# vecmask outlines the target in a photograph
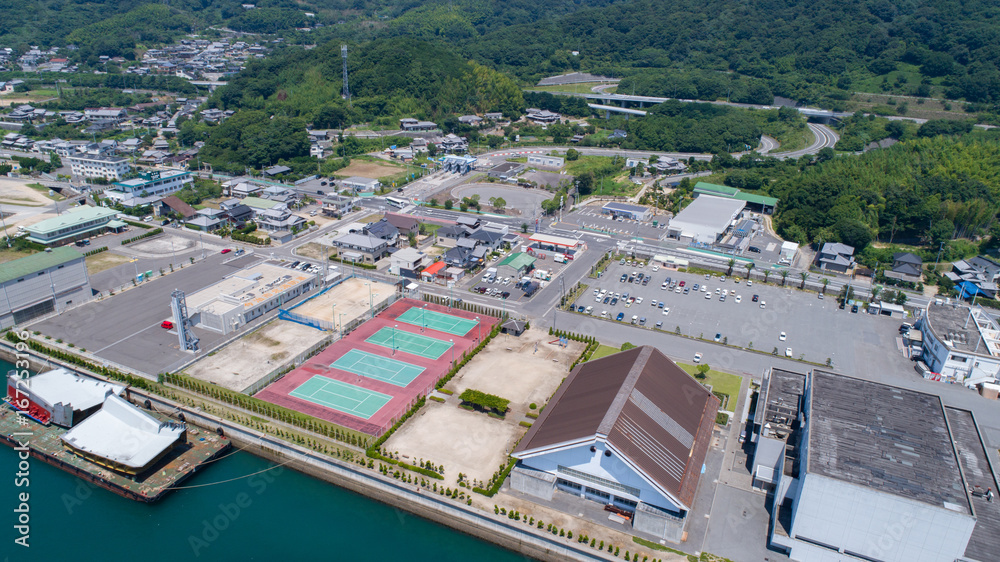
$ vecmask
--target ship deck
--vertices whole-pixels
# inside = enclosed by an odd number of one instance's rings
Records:
[[[64,446],[60,437],[69,430],[52,424],[46,426],[26,417],[21,417],[28,425],[21,425],[16,412],[5,401],[0,406],[0,440],[10,446],[17,446],[17,442],[26,440],[33,456],[130,499],[147,502],[156,501],[211,460],[230,447],[230,440],[187,423],[186,443],[177,445],[144,473],[134,478],[98,465],[75,454]],[[167,421],[167,416],[143,410],[161,421]]]

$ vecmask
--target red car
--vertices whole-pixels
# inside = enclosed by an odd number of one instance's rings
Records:
[[[684,287],[686,283],[686,281],[680,281],[679,285],[680,287]]]
[[[224,254],[230,253],[232,251],[230,248],[226,248],[222,250],[221,253]]]
[[[160,327],[166,329],[173,329],[174,327],[174,323],[168,320],[164,320],[166,321],[161,322]]]

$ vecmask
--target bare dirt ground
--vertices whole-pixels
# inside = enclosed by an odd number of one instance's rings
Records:
[[[122,250],[135,255],[149,257],[158,257],[167,256],[195,249],[200,247],[199,241],[166,233],[161,235],[138,242],[122,248]],[[216,244],[217,239],[205,239],[204,244],[206,252],[218,252],[223,247]]]
[[[308,258],[322,261],[331,254],[329,247],[315,242],[310,242],[297,247],[294,252],[297,255]]]
[[[373,162],[361,161],[353,161],[349,166],[337,172],[337,176],[342,176],[346,177],[353,176],[357,176],[369,178],[376,178],[401,173],[403,168],[390,165]]]
[[[35,183],[35,180],[26,180],[10,178],[0,178],[0,203],[13,205],[32,206],[43,206],[52,203],[52,200],[48,198],[40,192],[27,186],[28,183]]]
[[[424,459],[446,466],[445,482],[454,483],[459,472],[486,482],[505,460],[517,441],[527,430],[519,424],[525,417],[532,402],[541,407],[556,390],[567,375],[569,366],[583,350],[583,343],[573,342],[566,348],[548,344],[553,338],[542,330],[530,330],[519,337],[499,335],[444,388],[454,392],[445,403],[429,402],[417,417],[410,420],[386,442],[385,447],[412,460]],[[467,387],[503,397],[512,402],[504,420],[460,408],[458,397]]]
[[[86,257],[86,262],[88,274],[92,275],[112,268],[130,262],[128,257],[108,251]]]
[[[347,323],[368,313],[370,307],[369,300],[369,288],[364,284],[370,282],[356,278],[352,278],[329,290],[321,296],[315,297],[293,310],[293,312],[328,322],[334,322],[333,313],[337,315],[336,323],[339,327],[342,318],[343,322]],[[371,302],[376,307],[389,298],[396,290],[390,285],[377,282],[371,282]],[[343,267],[346,272],[348,267]]]
[[[322,331],[296,323],[280,320],[276,320],[242,338],[235,341],[213,355],[207,356],[186,369],[186,373],[196,378],[236,391],[242,391],[268,373],[283,365],[328,335]]]

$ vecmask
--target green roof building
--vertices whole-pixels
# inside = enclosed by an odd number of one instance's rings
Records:
[[[512,254],[500,262],[497,266],[497,275],[501,277],[509,277],[516,280],[523,276],[525,272],[529,271],[533,268],[536,258],[526,253],[520,252]]]
[[[703,182],[696,182],[694,189],[695,196],[708,195],[740,200],[747,202],[749,207],[755,210],[766,213],[773,213],[778,202],[777,198],[761,195],[743,192],[736,188]]]
[[[63,311],[68,305],[89,301],[92,297],[84,255],[71,248],[63,247],[48,250],[5,263],[0,268],[0,329],[6,329],[46,314]]]
[[[256,197],[246,197],[240,201],[241,203],[256,211],[271,209],[280,204],[279,202]]]
[[[116,210],[99,207],[82,206],[73,208],[56,217],[45,220],[24,228],[28,233],[27,239],[31,241],[46,245],[58,244],[96,234],[109,227],[109,223],[114,219],[117,214]]]

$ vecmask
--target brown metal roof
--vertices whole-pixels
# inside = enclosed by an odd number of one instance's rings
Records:
[[[630,463],[660,487],[688,506],[692,504],[702,465],[706,456],[720,400],[653,346],[643,346],[580,365],[570,375],[517,448],[514,453],[537,451],[571,442],[602,438]]]
[[[178,198],[178,197],[171,195],[161,199],[161,203],[165,204],[174,211],[180,214],[185,218],[189,218],[194,216],[198,213],[194,208]]]
[[[409,216],[390,213],[386,213],[384,217],[387,221],[399,230],[410,231],[418,227],[419,223],[418,219]]]

